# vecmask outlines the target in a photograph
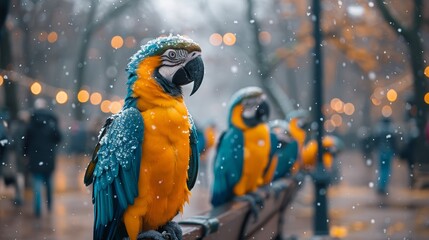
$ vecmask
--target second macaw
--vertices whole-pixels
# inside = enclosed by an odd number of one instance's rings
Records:
[[[216,156],[214,162],[214,179],[211,202],[213,206],[218,206],[231,200],[235,196],[240,196],[254,191],[260,186],[269,183],[272,179],[277,162],[276,149],[277,144],[275,136],[271,134],[267,122],[269,114],[269,107],[264,92],[259,87],[248,87],[238,91],[232,98],[228,119],[229,123],[229,127],[222,135],[219,139]]]

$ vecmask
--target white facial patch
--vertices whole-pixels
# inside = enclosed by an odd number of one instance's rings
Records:
[[[174,66],[163,66],[159,68],[159,72],[161,76],[162,76],[169,81],[172,81],[172,79],[174,75],[177,71],[178,69],[182,67],[181,65],[178,65]]]

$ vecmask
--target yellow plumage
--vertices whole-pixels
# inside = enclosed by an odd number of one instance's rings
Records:
[[[124,222],[131,240],[136,239],[138,232],[156,229],[170,221],[177,213],[182,211],[184,203],[189,201],[190,192],[186,183],[190,151],[189,134],[190,126],[187,109],[181,96],[174,97],[164,93],[162,88],[151,78],[154,68],[160,64],[160,57],[154,56],[143,60],[137,70],[138,77],[144,81],[137,81],[133,87],[133,91],[137,99],[137,107],[141,112],[144,122],[144,134],[142,148],[142,155],[138,187],[139,193],[133,205],[128,207],[124,214]]]

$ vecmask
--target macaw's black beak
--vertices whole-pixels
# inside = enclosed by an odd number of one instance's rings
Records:
[[[249,118],[243,117],[243,120],[246,125],[250,127],[253,127],[259,124],[267,121],[269,116],[269,107],[268,103],[265,101],[258,105],[256,110],[255,115]]]
[[[266,122],[268,120],[269,114],[269,107],[268,103],[264,101],[258,107],[256,114],[256,118],[261,122]]]
[[[180,86],[188,84],[192,82],[194,82],[193,88],[191,94],[189,95],[193,95],[199,88],[202,82],[204,74],[204,65],[200,55],[189,62],[183,67],[178,70],[174,75],[172,81],[175,85],[179,85]]]

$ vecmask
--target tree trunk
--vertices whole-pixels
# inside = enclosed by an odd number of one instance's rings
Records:
[[[95,15],[97,7],[96,0],[91,0],[91,7],[89,12],[86,26],[87,26],[84,30],[81,43],[81,47],[80,47],[77,61],[76,66],[76,82],[75,87],[73,93],[72,91],[73,98],[72,98],[75,103],[74,115],[76,120],[82,120],[84,115],[83,110],[83,105],[77,99],[77,94],[81,89],[83,85],[84,81],[85,73],[84,71],[86,67],[86,60],[89,47],[93,33],[94,28],[90,27],[92,25]]]
[[[0,4],[0,69],[3,69],[7,70],[11,68],[12,58],[11,49],[10,38],[8,30],[5,26],[5,24],[9,9],[9,0],[3,0]],[[6,108],[12,120],[17,118],[18,106],[18,101],[16,91],[16,84],[10,79],[5,79],[3,85],[5,89],[4,99]]]

